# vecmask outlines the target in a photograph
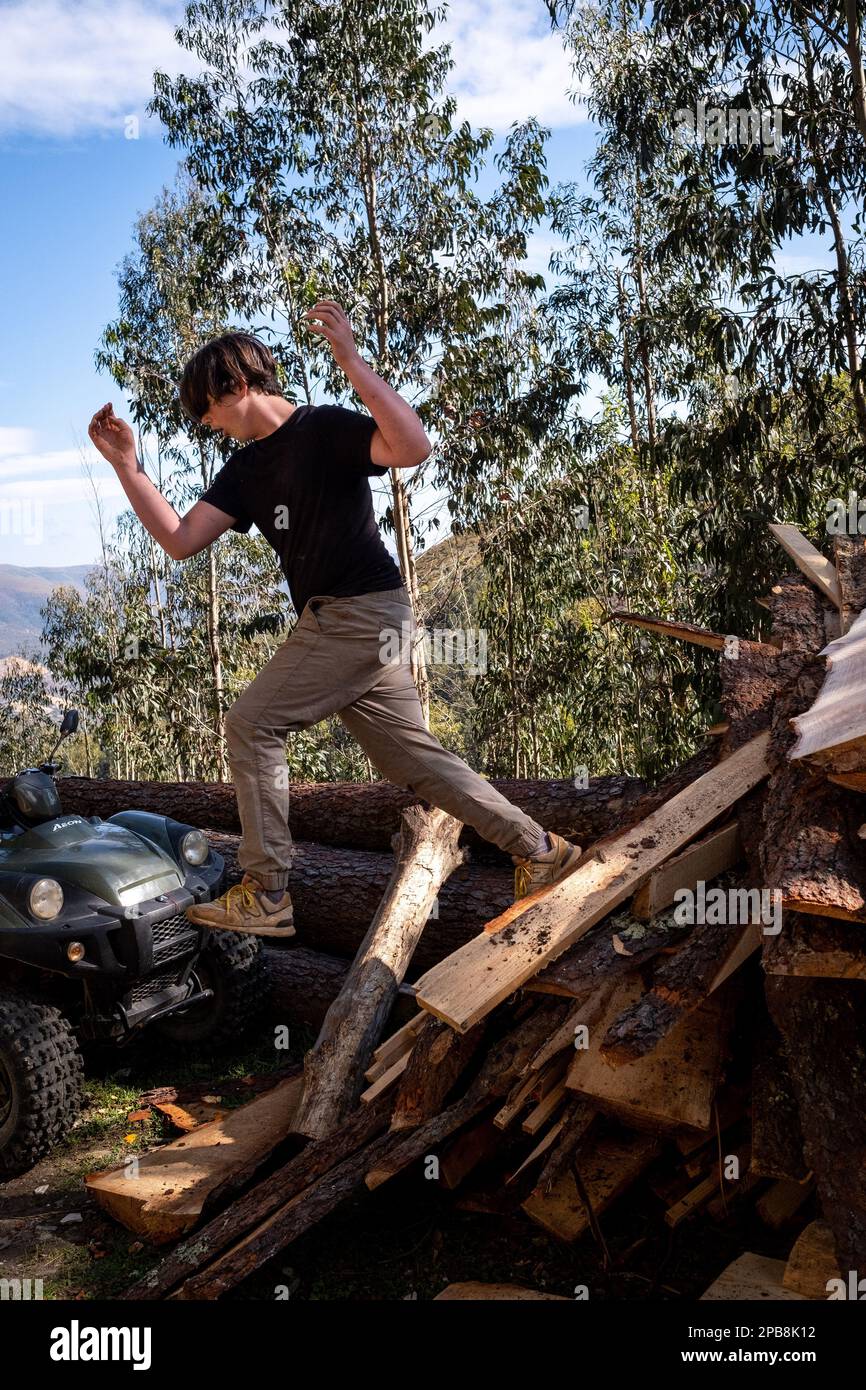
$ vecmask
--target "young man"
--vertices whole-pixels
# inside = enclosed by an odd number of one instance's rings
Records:
[[[513,856],[516,898],[559,879],[577,863],[579,848],[546,831],[434,738],[425,727],[404,637],[418,633],[408,595],[375,521],[368,477],[418,465],[430,453],[430,444],[413,409],[360,358],[346,314],[334,300],[322,299],[304,315],[307,327],[325,337],[337,362],[371,414],[332,405],[294,406],[282,396],[271,351],[251,335],[233,332],[202,346],[186,365],[180,386],[181,401],[188,415],[241,444],[190,511],[180,518],[150,480],[136,457],[132,431],[106,404],[92,417],[89,438],[117,472],[130,503],[147,530],[175,561],[197,554],[229,528],[247,533],[254,522],[276,551],[299,619],[291,634],[225,715],[227,747],[242,828],[238,859],[244,878],[214,902],[188,909],[189,920],[214,928],[284,937],[294,935],[291,899],[286,887],[291,858],[285,737],[337,713],[383,776],[452,815]]]

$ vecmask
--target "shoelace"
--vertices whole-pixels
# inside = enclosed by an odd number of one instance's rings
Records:
[[[521,897],[526,895],[531,886],[533,877],[531,860],[527,860],[518,864],[515,868],[515,896]]]
[[[253,891],[246,883],[242,882],[233,885],[221,896],[220,901],[224,903],[226,912],[230,910],[234,901],[233,895],[241,897],[243,908],[252,909],[257,906],[257,900]]]

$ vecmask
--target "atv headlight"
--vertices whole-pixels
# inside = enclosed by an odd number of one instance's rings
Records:
[[[200,830],[193,830],[184,835],[180,843],[181,855],[186,862],[194,866],[200,866],[207,860],[209,853],[209,843],[205,834]]]
[[[48,878],[44,878],[37,881],[31,888],[28,895],[28,905],[30,913],[36,917],[47,921],[56,918],[62,910],[64,902],[64,895],[61,885],[55,880]]]

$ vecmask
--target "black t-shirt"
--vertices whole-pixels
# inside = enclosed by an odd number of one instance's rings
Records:
[[[254,523],[276,551],[298,615],[311,595],[347,596],[396,588],[402,584],[400,571],[384,545],[374,514],[368,477],[383,475],[389,470],[370,461],[370,442],[377,423],[371,416],[338,405],[301,405],[274,432],[235,451],[200,498],[236,519],[231,529],[247,533]]]

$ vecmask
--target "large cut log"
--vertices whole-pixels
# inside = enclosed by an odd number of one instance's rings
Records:
[[[840,635],[844,635],[849,629],[859,613],[866,608],[866,536],[836,535],[834,539],[834,560],[841,593],[841,612]]]
[[[776,977],[766,979],[766,993],[771,1016],[783,1038],[797,1098],[806,1160],[815,1175],[824,1216],[833,1230],[838,1264],[844,1275],[853,1270],[857,1279],[866,1276],[866,1108],[859,1102],[858,1081],[866,1075],[866,988],[860,982]]]
[[[178,1244],[165,1259],[119,1297],[133,1301],[161,1299],[191,1274],[215,1260],[219,1254],[270,1217],[288,1201],[311,1187],[319,1177],[334,1169],[348,1157],[367,1146],[388,1127],[390,1103],[384,1099],[377,1104],[360,1108],[340,1131],[324,1140],[310,1144],[236,1200],[201,1229]]]
[[[866,979],[866,936],[862,924],[846,922],[838,919],[788,912],[784,916],[784,929],[778,936],[766,939],[763,950],[763,966],[766,973],[772,975],[793,975],[845,979]]]
[[[781,651],[813,654],[821,650],[828,640],[825,619],[825,603],[814,589],[804,581],[800,574],[787,574],[774,584],[766,602],[771,615],[773,640],[781,642]]]
[[[294,860],[288,876],[298,937],[305,947],[331,955],[354,958],[381,901],[393,869],[393,854],[298,842],[294,847]],[[505,909],[514,899],[514,870],[494,864],[476,862],[459,865],[441,888],[429,923],[417,946],[408,973],[409,977],[430,967],[482,930],[491,915]],[[226,861],[227,884],[239,880],[242,873],[236,862],[240,836],[210,831],[209,840]]]
[[[699,778],[639,824],[605,845],[601,855],[579,865],[563,881],[536,893],[488,925],[488,930],[424,975],[417,983],[417,1003],[463,1032],[577,940],[639,887],[650,872],[712,825],[767,774],[766,752],[769,735],[764,733]]]
[[[768,760],[771,769],[764,806],[761,851],[762,881],[780,892],[785,909],[866,922],[866,866],[862,844],[857,835],[862,818],[855,795],[831,784],[802,761],[791,762],[788,756],[794,736],[789,721],[812,704],[823,676],[822,660],[818,655],[805,659],[799,677],[780,693],[775,704]]]
[[[795,1094],[783,1039],[768,1017],[764,1017],[754,1040],[752,1075],[752,1170],[761,1176],[802,1182],[808,1175],[808,1166],[803,1156],[803,1139]]]
[[[384,780],[371,783],[290,783],[289,825],[293,838],[346,847],[388,851],[406,807],[423,804],[412,792]],[[124,781],[65,776],[58,783],[64,812],[105,818],[118,811],[134,808],[163,814],[194,825],[231,832],[241,831],[234,789],[231,784]],[[648,791],[641,779],[612,775],[589,779],[588,787],[575,787],[574,779],[540,780],[490,778],[493,787],[547,829],[583,844],[614,828],[630,804]],[[474,845],[485,844],[471,827],[465,826],[460,841]],[[1,791],[8,779],[1,779]]]
[[[295,1130],[317,1140],[336,1130],[358,1103],[374,1047],[379,1041],[415,947],[428,922],[440,887],[455,867],[464,861],[467,851],[458,847],[461,823],[439,808],[429,811],[413,805],[403,812],[400,832],[395,841],[395,862],[392,877],[339,995],[329,1010],[313,1050],[306,1055],[304,1093],[295,1120]]]

